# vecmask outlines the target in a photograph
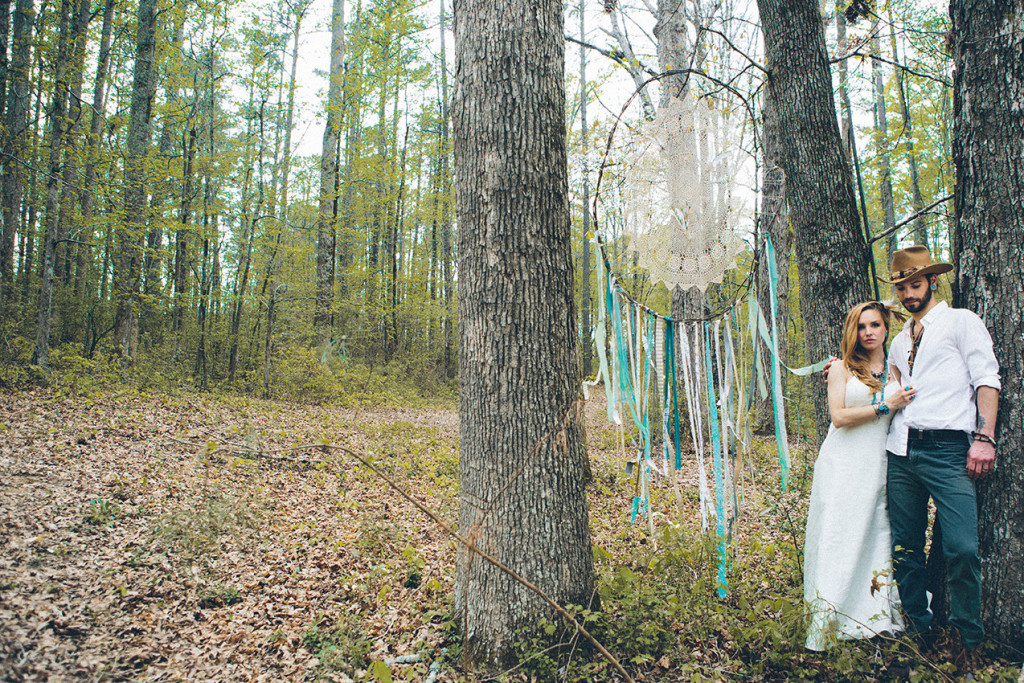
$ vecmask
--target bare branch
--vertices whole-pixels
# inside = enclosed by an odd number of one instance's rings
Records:
[[[936,206],[953,198],[953,195],[948,195],[939,199],[925,207],[921,210],[897,223],[891,228],[879,233],[871,238],[868,242],[869,245],[890,235],[920,216],[928,212]]]

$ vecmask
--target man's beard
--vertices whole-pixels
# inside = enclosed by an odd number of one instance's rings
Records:
[[[904,301],[903,304],[907,311],[913,314],[922,310],[930,303],[932,296],[932,291],[930,285],[925,291],[925,293],[918,303],[914,304],[910,304]]]

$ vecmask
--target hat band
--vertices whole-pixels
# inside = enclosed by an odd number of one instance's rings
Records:
[[[904,279],[911,276],[918,271],[926,267],[927,266],[916,266],[909,269],[896,272],[892,273],[891,279],[895,280]]]

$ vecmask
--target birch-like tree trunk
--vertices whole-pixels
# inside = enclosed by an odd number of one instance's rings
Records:
[[[338,159],[338,147],[343,119],[342,112],[344,53],[344,0],[334,0],[332,14],[332,33],[327,116],[321,154],[319,211],[317,229],[316,300],[314,316],[314,325],[321,345],[331,341],[333,322],[332,316],[335,276],[335,256]]]
[[[917,215],[913,223],[914,227],[913,232],[915,245],[928,246],[927,227],[924,216],[920,215],[924,208],[924,203],[920,185],[914,141],[913,126],[909,111],[904,80],[904,73],[899,61],[894,21],[890,5],[890,38],[892,54],[892,60],[896,66],[895,71],[895,83],[898,93],[897,101],[903,129],[902,136],[905,145],[911,188],[913,213]]]
[[[814,0],[757,0],[764,34],[769,89],[779,112],[778,163],[785,173],[786,189],[795,246],[805,332],[806,358],[810,363],[833,354],[839,349],[844,313],[853,305],[868,298],[868,250],[860,225],[849,161],[844,154],[833,98],[832,85],[820,11]],[[824,382],[812,383],[818,433],[824,435],[829,419]]]
[[[516,0],[457,0],[455,7],[456,85],[453,112],[457,218],[459,229],[460,395],[460,534],[532,582],[559,603],[589,604],[594,593],[594,574],[585,486],[588,469],[579,414],[579,343],[574,302],[566,147],[563,3]],[[468,659],[488,671],[501,670],[512,656],[519,629],[537,629],[540,616],[551,616],[551,609],[536,595],[474,553],[458,549],[455,607]]]
[[[955,304],[977,311],[990,329],[1003,383],[996,431],[999,443],[995,473],[978,483],[982,574],[982,612],[989,638],[1005,656],[1016,659],[1024,648],[1024,426],[1024,337],[1020,332],[1024,309],[1024,109],[1020,104],[1024,86],[1024,0],[952,0],[950,7],[954,64],[953,159],[956,173],[954,195],[956,222],[954,249],[956,265]]]
[[[891,263],[897,245],[896,234],[894,230],[895,221],[891,175],[891,165],[888,138],[885,96],[885,82],[881,60],[880,22],[876,19],[873,29],[872,44],[872,71],[874,90],[875,151],[877,155],[880,173],[880,196],[883,212],[883,230],[892,230],[886,240],[887,250],[887,263]]]
[[[580,45],[580,110],[582,174],[582,188],[581,203],[582,209],[581,270],[582,285],[581,290],[582,369],[583,377],[590,377],[592,373],[591,312],[591,300],[590,221],[589,151],[590,141],[587,116],[588,86],[586,73],[587,59],[587,50]],[[584,0],[579,1],[579,26],[581,43],[586,42],[585,8],[586,4]],[[603,263],[597,263],[595,267],[604,268]]]

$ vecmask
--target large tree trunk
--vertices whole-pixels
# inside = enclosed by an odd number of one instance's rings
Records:
[[[563,9],[561,2],[458,0],[455,5],[456,83],[453,112],[459,252],[460,376],[460,533],[561,603],[589,604],[594,592],[594,574],[584,482],[588,469],[578,414],[579,346],[574,303],[566,150]],[[540,598],[475,554],[459,548],[455,603],[468,659],[485,669],[498,670],[512,655],[518,629],[537,629],[539,618],[552,612]]]
[[[821,18],[817,3],[810,0],[759,0],[769,78],[768,86],[779,113],[779,165],[785,173],[787,197],[794,236],[804,322],[806,359],[811,362],[837,353],[845,310],[869,297],[868,274],[868,251],[860,226],[849,163],[843,152],[832,92],[832,86]],[[829,421],[824,382],[814,382],[813,387],[818,433],[823,436]]]
[[[1017,660],[1024,649],[1024,428],[1024,369],[1021,364],[1024,348],[1019,322],[1024,318],[1024,295],[1020,289],[1024,276],[1024,111],[1019,100],[1024,89],[1024,34],[1019,27],[1024,11],[1023,0],[952,0],[950,8],[955,66],[953,160],[956,172],[954,197],[957,220],[954,244],[956,264],[955,304],[974,310],[983,317],[992,335],[1003,381],[997,430],[999,443],[996,472],[978,484],[980,503],[980,535],[982,566],[982,609],[988,635],[1004,655]]]
[[[332,316],[335,275],[335,257],[338,157],[338,145],[343,120],[342,111],[344,52],[344,0],[333,0],[332,33],[327,117],[323,139],[320,173],[319,213],[317,227],[316,300],[314,318],[314,326],[321,345],[331,341],[333,323]]]
[[[117,249],[114,285],[116,304],[114,342],[116,352],[126,357],[129,363],[134,363],[138,334],[138,300],[142,260],[141,243],[147,227],[147,181],[146,160],[152,137],[152,108],[155,91],[155,57],[157,10],[157,0],[141,0],[138,8],[137,21],[136,53],[129,121],[125,175],[125,220],[117,229]]]

